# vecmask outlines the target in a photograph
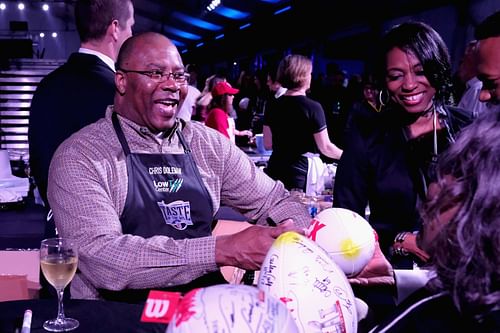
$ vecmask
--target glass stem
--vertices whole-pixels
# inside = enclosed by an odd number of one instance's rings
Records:
[[[63,322],[65,318],[64,310],[63,301],[64,288],[60,289],[62,290],[57,290],[58,298],[58,312],[56,320],[58,322]]]

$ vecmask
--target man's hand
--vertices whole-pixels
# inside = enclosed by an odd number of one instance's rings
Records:
[[[216,244],[215,255],[216,263],[220,266],[233,266],[248,270],[259,270],[262,263],[268,251],[275,239],[283,233],[289,231],[294,231],[303,234],[303,231],[294,226],[293,221],[289,219],[275,227],[253,226],[234,234],[219,236],[216,239]]]
[[[374,254],[372,258],[365,267],[359,274],[354,277],[348,279],[351,284],[362,285],[394,285],[395,283],[393,269],[391,265],[388,261],[383,254],[377,241],[375,244],[375,249]]]

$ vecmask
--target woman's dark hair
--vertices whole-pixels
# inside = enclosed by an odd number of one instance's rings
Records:
[[[456,142],[445,152],[440,157],[438,164],[438,185],[441,190],[424,208],[424,223],[438,223],[439,213],[448,210],[452,206],[459,207],[457,212],[450,221],[445,224],[432,243],[429,250],[437,276],[429,285],[435,289],[448,291],[452,296],[455,304],[461,312],[473,316],[480,321],[493,311],[500,309],[500,157],[500,112],[493,111],[483,115],[462,131]]]
[[[385,82],[386,68],[386,56],[389,51],[396,47],[407,53],[411,53],[419,60],[423,67],[425,75],[429,82],[436,90],[434,101],[437,106],[441,106],[454,103],[452,95],[453,90],[451,66],[449,53],[446,45],[439,34],[430,26],[422,22],[405,22],[390,29],[382,39],[381,43],[380,66],[381,73],[380,78],[381,82]]]

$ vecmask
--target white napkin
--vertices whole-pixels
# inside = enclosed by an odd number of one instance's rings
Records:
[[[320,194],[324,189],[324,180],[323,176],[325,172],[326,165],[321,159],[319,154],[307,153],[302,155],[308,158],[308,170],[307,174],[306,195],[309,196],[314,196]]]
[[[0,203],[8,203],[17,202],[22,200],[22,196],[19,196],[15,191],[8,189],[0,189]]]

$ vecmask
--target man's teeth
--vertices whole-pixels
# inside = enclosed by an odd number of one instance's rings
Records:
[[[173,105],[178,104],[174,101],[170,100],[161,100],[158,102],[166,105]]]

